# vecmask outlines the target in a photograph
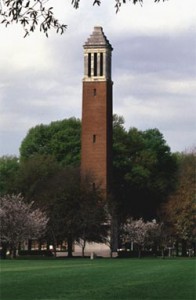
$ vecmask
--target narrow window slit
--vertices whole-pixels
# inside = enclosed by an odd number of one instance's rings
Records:
[[[94,133],[93,138],[93,143],[97,142],[96,141],[96,135]]]
[[[88,77],[91,77],[91,53],[88,53]]]
[[[103,76],[103,53],[100,53],[100,76]]]
[[[94,76],[97,76],[97,53],[94,53]]]

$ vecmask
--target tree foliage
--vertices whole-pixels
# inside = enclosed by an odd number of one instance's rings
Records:
[[[79,225],[80,227],[80,233],[78,241],[82,248],[82,253],[84,257],[84,250],[87,242],[104,242],[108,234],[108,227],[106,224],[107,220],[106,207],[106,203],[103,197],[100,187],[93,188],[93,179],[91,176],[87,176],[82,182],[80,188],[80,205],[79,203],[80,211]]]
[[[113,184],[114,188],[113,207],[115,206],[119,216],[125,219],[129,216],[149,218],[154,218],[156,215],[156,210],[172,190],[175,184],[175,173],[177,168],[175,155],[172,154],[162,135],[158,129],[151,129],[144,131],[139,131],[134,127],[127,131],[124,126],[124,118],[115,115],[113,122]],[[62,166],[80,166],[80,152],[81,146],[80,142],[81,130],[81,122],[77,119],[72,118],[54,122],[48,125],[39,125],[31,129],[23,141],[20,150],[22,163],[32,157],[28,164],[43,165],[35,155],[44,155],[53,157]],[[38,171],[28,173],[30,177]],[[44,187],[43,181],[41,186]],[[41,170],[38,166],[37,170]],[[28,186],[28,183],[23,186]],[[38,180],[39,183],[41,175]]]
[[[30,129],[27,135],[23,141],[20,148],[20,154],[21,160],[30,159],[34,154],[46,155],[50,155],[56,158],[57,161],[64,165],[79,165],[80,161],[80,147],[81,122],[79,119],[71,118],[69,119],[65,119],[61,121],[52,122],[51,124],[47,125],[42,124]]]
[[[25,32],[24,38],[25,37],[38,28],[42,32],[48,37],[48,32],[52,29],[56,30],[57,33],[63,34],[67,27],[67,25],[60,23],[56,16],[54,15],[53,11],[53,7],[47,5],[50,0],[0,0],[0,16],[2,20],[1,23],[5,24],[6,27],[11,24],[15,24],[19,23],[23,28]],[[122,5],[129,1],[123,0],[114,0],[114,6],[117,13]],[[71,2],[73,6],[77,9],[79,6],[80,0],[72,0]],[[142,4],[144,0],[128,0],[134,4],[138,3]],[[101,0],[93,0],[92,3],[94,5],[101,5]],[[154,2],[158,2],[162,0],[154,0]],[[167,1],[163,0],[161,1]]]
[[[123,4],[125,4],[129,2],[132,2],[130,3],[135,4],[140,3],[142,5],[144,0],[113,0],[115,1],[115,5],[114,6],[116,10],[116,12],[118,12]],[[74,3],[75,8],[78,8],[79,6],[80,0],[72,0],[73,5]],[[95,5],[95,4],[99,6],[100,6],[102,1],[100,0],[94,0],[93,5]],[[163,2],[167,0],[154,0],[154,2],[158,2],[163,1]]]
[[[35,154],[30,158],[20,162],[20,168],[18,172],[17,187],[22,194],[25,198],[27,202],[34,201],[35,199],[35,206],[38,202],[39,206],[45,208],[50,200],[50,194],[53,187],[53,180],[55,184],[56,183],[54,179],[59,173],[61,169],[58,163],[54,157],[49,155],[44,155],[39,154]]]
[[[81,184],[79,168],[74,167],[80,165],[80,148],[81,122],[75,118],[71,118],[45,125],[39,125],[29,130],[21,145],[19,167],[16,173],[16,191],[20,191],[28,203],[35,200],[36,207],[46,211],[49,218],[47,229],[47,238],[54,244],[65,239],[69,241],[70,251],[73,240],[79,240],[85,246],[86,241],[94,240],[99,241],[103,239],[106,229],[99,225],[104,223],[105,214],[104,205],[100,206],[100,191],[93,192],[93,178],[89,178],[85,185]],[[162,135],[157,128],[143,131],[133,128],[126,130],[124,126],[124,118],[115,115],[113,123],[113,194],[108,204],[109,213],[115,218],[115,226],[130,217],[147,219],[156,217],[156,211],[172,190],[175,184],[176,164],[176,157],[171,152]]]
[[[18,244],[22,242],[31,238],[38,238],[43,234],[47,224],[48,220],[45,214],[39,209],[33,209],[33,201],[28,204],[24,202],[24,198],[20,195],[7,195],[0,197],[0,241],[2,245],[9,246],[12,251],[17,248]]]
[[[152,246],[155,241],[156,241],[158,237],[157,233],[159,232],[159,225],[160,224],[156,223],[156,220],[144,222],[145,221],[141,218],[137,220],[129,219],[127,221],[123,226],[122,231],[122,236],[121,236],[125,244],[126,243],[132,243],[136,244],[138,251],[138,256],[141,257],[141,251],[144,247],[148,246]]]
[[[163,215],[163,219],[171,228],[175,236],[180,239],[188,241],[194,241],[196,237],[195,222],[196,205],[195,202],[195,162],[196,156],[195,149],[191,152],[187,153],[182,153],[178,155],[178,162],[179,166],[178,173],[178,183],[175,192],[170,195],[167,203],[164,204],[162,210]]]
[[[41,0],[0,0],[0,15],[2,19],[1,23],[5,24],[6,27],[11,24],[15,24],[19,23],[23,28],[25,32],[24,38],[31,33],[29,32],[34,32],[37,27],[48,37],[48,31],[54,28],[57,33],[63,34],[68,25],[61,24],[54,14],[53,11],[53,7],[48,7],[46,3],[49,1]]]
[[[93,179],[89,176],[85,181],[81,182],[79,169],[71,166],[63,166],[58,163],[54,157],[45,155],[36,154],[25,160],[21,164],[19,175],[20,181],[19,185],[23,194],[28,202],[34,200],[37,207],[47,212],[49,219],[47,227],[46,238],[54,247],[67,239],[69,250],[69,254],[71,257],[72,249],[72,243],[76,240],[82,242],[85,247],[86,241],[101,241],[106,232],[102,225],[105,221],[105,203],[102,198],[101,192],[97,186],[96,192],[93,188]]]
[[[171,152],[169,147],[158,129],[150,129],[145,131],[141,131],[135,128],[130,128],[128,131],[124,128],[123,119],[119,119],[115,116],[113,135],[114,140],[113,144],[114,192],[117,203],[117,210],[122,213],[122,218],[125,219],[128,217],[133,216],[137,218],[143,217],[147,219],[156,217],[156,212],[161,203],[165,200],[174,187],[176,178],[175,176],[177,167],[176,158]]]
[[[19,160],[17,157],[13,156],[2,156],[4,157],[0,157],[0,195],[11,194],[17,192],[17,175],[20,167]]]

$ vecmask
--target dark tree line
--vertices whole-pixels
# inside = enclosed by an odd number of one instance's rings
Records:
[[[49,243],[56,245],[66,239],[68,243],[70,256],[72,241],[78,240],[83,246],[83,251],[87,241],[104,241],[107,237],[107,228],[100,224],[107,223],[108,213],[114,217],[117,225],[126,221],[129,217],[149,219],[156,218],[158,209],[175,187],[177,166],[176,155],[172,154],[161,133],[156,129],[140,131],[135,128],[125,130],[123,118],[115,115],[113,122],[113,193],[109,198],[106,205],[98,187],[96,193],[92,188],[93,179],[90,175],[85,182],[81,183],[79,170],[80,162],[80,144],[81,124],[80,120],[73,118],[55,122],[48,125],[38,125],[30,130],[20,146],[20,158],[12,157],[4,157],[0,159],[0,177],[1,195],[22,193],[28,203],[34,201],[36,207],[46,212],[49,219],[46,237]]]
[[[131,216],[137,218],[151,219],[157,217],[157,211],[161,204],[168,196],[175,187],[177,164],[175,154],[172,154],[169,147],[158,129],[151,129],[144,131],[140,131],[135,128],[130,128],[127,132],[124,127],[122,118],[114,116],[114,130],[113,153],[114,191],[116,202],[117,210],[121,212],[122,220]]]
[[[30,130],[20,146],[20,158],[12,157],[0,157],[0,191],[1,195],[22,193],[27,203],[34,201],[34,208],[45,211],[49,220],[46,233],[43,238],[55,246],[67,239],[69,255],[72,255],[72,241],[78,241],[84,250],[87,241],[108,242],[108,232],[116,229],[101,225],[106,224],[110,215],[113,219],[112,224],[118,227],[131,218],[138,219],[143,217],[144,221],[155,219],[165,225],[161,227],[164,232],[165,241],[184,241],[186,245],[191,245],[195,238],[194,223],[194,168],[195,152],[179,154],[172,154],[162,135],[157,128],[141,131],[135,128],[125,129],[123,118],[115,115],[113,122],[113,193],[107,200],[107,204],[103,199],[98,186],[95,192],[92,187],[94,182],[92,176],[87,176],[86,181],[80,182],[80,147],[81,121],[74,118],[53,122],[48,125],[38,125]],[[161,243],[165,243],[162,238]]]
[[[175,184],[177,165],[176,156],[172,154],[162,135],[157,128],[144,131],[140,131],[135,128],[131,128],[127,131],[124,126],[124,119],[115,115],[113,122],[113,185],[114,189],[113,206],[115,206],[118,212],[119,218],[125,218],[130,216],[148,218],[156,217],[156,212],[160,205],[174,188]],[[56,159],[57,163],[62,166],[80,166],[80,144],[81,122],[77,119],[72,118],[66,120],[53,122],[49,125],[39,125],[31,129],[23,141],[20,148],[20,159],[23,163],[36,155],[36,154],[50,156]]]
[[[187,255],[186,254],[187,249],[194,249],[194,252],[196,252],[196,234],[195,219],[196,211],[195,184],[195,167],[196,153],[195,149],[191,150],[191,151],[183,153],[179,153],[177,156],[178,162],[177,187],[174,192],[170,194],[166,202],[162,204],[160,212],[160,217],[164,222],[167,227],[170,231],[170,235],[177,243],[181,243],[183,255]],[[189,252],[190,256],[192,254]]]
[[[20,163],[18,170],[12,177],[18,177],[15,181],[16,185],[6,191],[6,196],[14,191],[16,195],[20,191],[24,198],[27,205],[31,204],[32,208],[35,210],[39,209],[47,215],[48,220],[45,233],[39,237],[40,243],[47,241],[48,249],[50,244],[54,246],[54,252],[56,252],[56,246],[61,244],[66,240],[68,246],[67,250],[70,257],[72,256],[72,246],[74,241],[80,242],[83,247],[83,255],[86,242],[103,242],[107,234],[107,229],[104,225],[107,219],[105,204],[98,186],[96,190],[92,189],[92,179],[90,176],[81,182],[80,177],[80,172],[79,168],[73,167],[66,167],[60,166],[53,156],[35,154],[32,158]],[[7,168],[9,168],[9,163],[13,158],[6,158],[7,162]],[[24,228],[29,225],[25,223],[24,217]],[[14,198],[17,203],[17,196]],[[31,248],[31,242],[28,247]]]

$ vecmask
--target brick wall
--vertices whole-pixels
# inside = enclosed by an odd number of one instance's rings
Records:
[[[81,170],[83,175],[87,174],[91,174],[95,179],[95,184],[101,184],[102,188],[107,192],[110,188],[111,183],[112,167],[112,83],[109,79],[108,81],[83,81],[83,95],[82,118],[82,141],[81,164]]]

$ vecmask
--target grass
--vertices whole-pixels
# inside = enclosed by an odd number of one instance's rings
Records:
[[[151,300],[155,299],[160,300],[195,300],[195,263],[194,259],[115,259],[97,259],[93,260],[87,259],[65,259],[63,260],[9,260],[1,261],[0,300],[7,300],[86,300],[139,300],[146,299]]]

